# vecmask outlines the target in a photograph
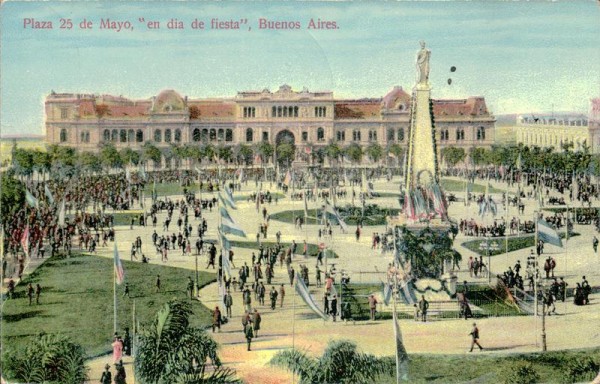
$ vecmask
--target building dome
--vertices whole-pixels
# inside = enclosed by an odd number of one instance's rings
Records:
[[[158,112],[164,112],[181,111],[185,109],[185,103],[183,98],[176,91],[172,90],[164,90],[157,96],[154,105],[154,110]]]

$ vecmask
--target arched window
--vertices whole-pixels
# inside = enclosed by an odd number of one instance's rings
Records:
[[[137,130],[136,135],[136,142],[143,142],[144,140],[144,135],[142,130]]]
[[[84,143],[85,141],[85,132],[81,131],[83,132],[80,132],[80,142]]]
[[[456,129],[456,139],[457,141],[461,141],[464,140],[465,135],[464,133],[464,129],[460,127]]]
[[[298,107],[296,106],[294,106],[294,117],[298,117]]]
[[[60,132],[60,142],[66,142],[67,140],[67,131],[64,127]]]
[[[211,140],[209,141],[216,141],[216,129],[210,129],[209,133],[210,135],[209,139]]]
[[[195,142],[199,142],[201,139],[200,129],[196,128],[193,130],[192,139]]]
[[[253,140],[253,129],[251,128],[247,128],[246,131],[246,142],[252,142]]]
[[[128,130],[128,136],[127,141],[131,143],[135,141],[135,131],[133,129],[129,129],[131,130]]]
[[[89,143],[90,141],[90,133],[89,131],[85,133],[85,139],[86,143]]]
[[[485,140],[485,127],[479,127],[477,130],[477,140]]]
[[[276,117],[277,113],[277,109],[276,106],[273,106],[272,109],[272,117]]]
[[[219,129],[218,132],[218,139],[219,141],[223,141],[224,139],[224,131],[223,129]]]
[[[320,126],[317,130],[317,141],[323,141],[325,140],[324,135],[324,129],[321,127]]]
[[[394,141],[395,137],[395,133],[394,129],[388,129],[387,132],[387,141]]]
[[[170,143],[172,140],[172,134],[171,129],[166,129],[164,135],[164,141],[168,143]]]
[[[208,141],[209,134],[208,133],[208,129],[202,129],[201,140],[204,142]]]
[[[232,129],[226,129],[225,134],[225,141],[228,142],[232,142],[233,140],[233,133]]]
[[[174,141],[177,142],[181,142],[182,138],[181,135],[181,131],[180,129],[176,129],[174,135]]]
[[[404,128],[399,128],[397,132],[397,140],[400,141],[404,141]]]
[[[114,129],[113,129],[111,133],[111,141],[113,142],[117,142],[119,133],[118,134],[118,130]]]
[[[157,129],[154,133],[154,141],[158,143],[162,141],[162,131],[161,131]]]
[[[124,143],[125,142],[127,141],[127,131],[125,129],[121,129],[120,132],[120,142]]]
[[[360,130],[354,130],[353,133],[353,141],[361,141],[361,134]]]
[[[110,141],[110,130],[106,129],[103,132],[103,141],[107,142]]]

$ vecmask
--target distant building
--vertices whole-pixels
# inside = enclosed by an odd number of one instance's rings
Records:
[[[589,116],[589,128],[590,142],[594,153],[600,153],[600,98],[591,99],[591,104]]]
[[[308,153],[336,141],[342,148],[354,142],[364,147],[376,142],[384,148],[395,143],[405,146],[411,111],[411,95],[400,87],[394,87],[384,98],[336,99],[331,91],[309,92],[306,88],[296,92],[287,85],[282,85],[275,93],[268,90],[238,92],[234,98],[204,99],[189,99],[172,90],[166,90],[149,99],[132,100],[119,96],[86,94],[54,93],[47,96],[45,103],[47,143],[74,146],[81,150],[97,151],[102,143],[112,143],[119,149],[127,147],[137,150],[147,141],[163,149],[173,145],[202,145],[206,143],[229,146],[267,142],[276,145],[283,142],[294,144],[296,151],[296,161],[304,162]],[[456,100],[432,100],[438,147],[454,146],[468,148],[476,146],[490,147],[494,140],[495,117],[488,111],[484,97],[470,97]]]
[[[547,148],[552,147],[556,150],[560,151],[563,143],[573,143],[573,150],[579,150],[586,146],[590,146],[590,136],[588,124],[588,117],[584,114],[556,113],[558,114],[530,114],[517,116],[517,122],[516,131],[517,143],[521,143],[527,146],[536,146],[542,148]]]

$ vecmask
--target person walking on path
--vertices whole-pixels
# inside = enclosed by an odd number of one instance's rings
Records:
[[[254,336],[253,329],[253,325],[251,320],[249,320],[245,326],[244,333],[245,333],[245,337],[247,341],[247,351],[251,351],[251,345],[252,339]]]
[[[108,364],[105,365],[105,370],[102,374],[100,380],[100,384],[112,384],[112,374],[110,371],[110,365]]]
[[[130,298],[130,292],[129,285],[130,284],[126,283],[125,284],[124,290],[123,297],[127,297]]]
[[[471,335],[472,339],[470,351],[468,352],[472,352],[473,351],[473,347],[476,345],[478,346],[480,350],[483,350],[483,348],[479,343],[478,341],[479,337],[479,331],[477,325],[476,327],[476,323],[473,323],[473,327],[472,330],[469,335]]]
[[[156,291],[157,293],[161,291],[161,284],[160,275],[157,275],[155,286],[156,287]]]
[[[271,309],[274,310],[275,310],[277,299],[278,293],[276,289],[275,289],[273,285],[270,293]]]
[[[374,296],[375,295],[370,295],[368,299],[369,303],[370,313],[370,317],[371,321],[374,321],[375,319],[376,310],[376,306],[378,303],[378,302]]]
[[[284,307],[283,306],[285,294],[284,284],[281,284],[280,291],[279,289],[280,304],[280,308]]]
[[[597,253],[597,250],[599,242],[598,238],[595,235],[593,238],[593,242],[592,242],[594,253]]]
[[[232,317],[232,315],[231,308],[233,303],[233,299],[231,294],[230,291],[227,291],[227,293],[224,299],[224,303],[226,310],[226,316],[230,318]]]
[[[220,310],[218,306],[216,306],[214,311],[213,314],[212,330],[213,334],[215,332],[215,328],[217,328],[220,333],[221,329],[220,327],[222,322],[222,316]]]
[[[253,329],[254,333],[254,337],[258,338],[258,331],[260,330],[261,326],[261,320],[262,322],[261,316],[257,309],[255,307],[254,312],[252,317]]]
[[[419,302],[419,310],[421,314],[422,320],[422,322],[426,322],[427,312],[429,307],[429,303],[428,302],[425,298],[423,294],[422,296],[422,298]]]
[[[120,361],[122,357],[123,349],[123,343],[119,336],[115,335],[112,345],[113,349],[113,361],[116,363]]]

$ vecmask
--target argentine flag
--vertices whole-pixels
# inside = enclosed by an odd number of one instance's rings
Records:
[[[542,219],[538,219],[538,238],[544,242],[544,243],[548,243],[559,247],[563,247],[562,242],[558,234],[546,221]]]

